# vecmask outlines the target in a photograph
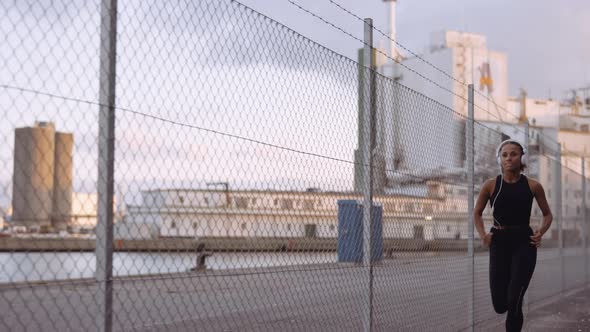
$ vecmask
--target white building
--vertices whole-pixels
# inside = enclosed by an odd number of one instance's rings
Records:
[[[540,181],[543,185],[553,211],[557,212],[556,200],[557,177],[559,164],[556,158],[557,143],[561,144],[561,206],[562,228],[569,232],[576,231],[578,235],[582,233],[583,215],[582,162],[582,158],[585,158],[586,170],[590,168],[590,109],[590,105],[574,105],[570,102],[562,103],[552,100],[522,98],[509,100],[509,106],[530,122],[530,137],[529,170],[529,174]],[[541,213],[535,203],[532,213],[533,217],[541,218]],[[586,197],[590,197],[590,186],[586,186]],[[516,138],[524,142],[524,135],[516,136]]]
[[[350,193],[307,191],[234,191],[212,190],[162,189],[142,192],[143,204],[136,206],[127,206],[127,212],[123,222],[116,225],[116,238],[197,237],[277,237],[281,238],[298,237],[338,237],[338,201],[351,199],[360,200],[360,196]],[[467,237],[466,201],[448,202],[441,196],[437,184],[430,184],[432,189],[428,197],[396,196],[375,196],[375,202],[383,207],[383,236],[391,238],[409,238],[418,237],[427,239]]]
[[[403,64],[431,80],[435,83],[451,91],[452,93],[426,80],[414,72],[403,68],[399,69],[400,83],[431,98],[466,117],[468,108],[467,101],[467,83],[473,82],[476,90],[475,103],[478,107],[475,111],[475,120],[488,121],[507,121],[511,120],[504,113],[507,106],[508,94],[508,83],[507,58],[506,54],[488,49],[486,37],[478,34],[455,31],[442,31],[431,34],[431,44],[428,52],[417,57],[409,57],[404,60]]]
[[[73,194],[72,199],[72,211],[71,224],[72,228],[79,230],[82,229],[91,229],[95,228],[97,223],[98,197],[96,193],[82,193],[78,192]]]
[[[98,211],[98,193],[89,193],[75,192],[72,196],[72,212],[70,226],[74,232],[85,231],[91,231],[95,229],[98,219],[97,211]],[[113,210],[115,214],[114,222],[117,223],[119,219],[116,201],[116,197],[113,200]]]
[[[424,54],[405,58],[391,71],[390,66],[382,57],[376,61],[381,65],[378,70],[402,85],[395,85],[389,80],[377,80],[377,144],[375,162],[383,165],[386,174],[377,174],[376,179],[387,178],[386,182],[376,180],[378,186],[384,182],[383,193],[395,193],[399,188],[412,182],[415,177],[426,178],[457,177],[465,174],[466,142],[466,119],[468,111],[468,98],[467,83],[475,82],[477,92],[475,96],[475,119],[482,123],[490,122],[518,124],[518,117],[506,114],[508,107],[507,58],[504,53],[488,50],[485,36],[454,31],[446,31],[432,35],[430,49]],[[495,162],[495,148],[503,139],[502,132],[477,127],[476,132],[476,169],[493,169]],[[359,149],[354,156],[359,165],[362,143],[359,136]],[[356,179],[360,179],[360,170],[355,170]],[[356,189],[360,188],[360,182],[355,180]]]

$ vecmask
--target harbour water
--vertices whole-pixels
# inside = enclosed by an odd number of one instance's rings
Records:
[[[62,252],[50,253],[28,252],[0,253],[0,283],[62,280],[67,279],[90,278],[94,277],[96,259],[93,252]],[[338,254],[331,252],[284,253],[270,252],[242,253],[215,253],[206,259],[207,268],[216,270],[295,265],[318,264],[336,262]],[[113,275],[120,276],[175,273],[187,271],[196,265],[196,253],[116,252],[113,258]]]

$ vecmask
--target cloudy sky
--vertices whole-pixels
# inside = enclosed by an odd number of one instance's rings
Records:
[[[227,181],[244,187],[348,189],[352,186],[354,154],[357,142],[357,65],[347,58],[355,59],[360,43],[302,11],[286,0],[240,0],[244,4],[292,29],[285,29],[227,0],[169,1],[121,0],[120,5],[118,39],[116,178],[123,187],[144,189],[158,187],[204,187],[206,182]],[[29,125],[36,120],[54,121],[58,130],[74,133],[75,190],[92,191],[96,180],[98,88],[99,2],[95,0],[80,2],[43,0],[0,4],[0,44],[8,46],[0,48],[0,112],[4,120],[0,125],[0,185],[0,203],[11,195],[13,129]],[[431,32],[450,29],[480,33],[487,36],[489,49],[508,53],[510,93],[515,94],[520,87],[527,88],[531,96],[561,98],[566,90],[590,84],[590,2],[581,0],[556,2],[536,1],[398,0],[398,41],[419,54],[428,47]],[[362,37],[363,24],[326,0],[293,0],[356,36]],[[372,17],[377,27],[386,30],[386,6],[379,0],[337,0],[360,17]]]
[[[508,54],[509,92],[516,96],[520,87],[526,88],[531,96],[541,98],[548,97],[561,98],[567,89],[590,85],[590,34],[590,1],[578,0],[551,1],[547,0],[497,0],[493,1],[453,0],[398,0],[397,30],[399,42],[420,55],[428,46],[431,32],[451,29],[483,34],[487,37],[489,49],[504,52]],[[359,47],[358,42],[299,9],[286,0],[240,0],[245,4],[283,23],[297,31],[349,57],[355,57],[355,49]],[[292,0],[302,6],[316,13],[357,36],[362,38],[362,24],[326,0]],[[375,25],[385,31],[387,24],[387,13],[385,4],[379,0],[334,0],[361,17],[372,17]]]

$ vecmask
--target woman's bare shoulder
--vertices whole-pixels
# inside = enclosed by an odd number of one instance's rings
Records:
[[[494,191],[496,181],[496,177],[494,177],[486,180],[482,186],[482,191],[486,191],[490,193],[488,194],[492,194],[493,189]]]
[[[542,190],[543,188],[540,182],[537,180],[533,178],[527,177],[528,183],[530,188],[533,193],[535,193],[540,189]]]

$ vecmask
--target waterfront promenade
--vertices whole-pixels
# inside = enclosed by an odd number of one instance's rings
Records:
[[[218,271],[193,272],[120,278],[114,281],[113,308],[113,326],[115,331],[341,331],[361,331],[366,270],[355,263],[324,264]],[[374,268],[374,321],[376,331],[406,330],[441,331],[460,331],[468,328],[468,305],[471,293],[468,257],[461,255],[438,257],[410,257],[387,259]],[[95,329],[96,287],[92,280],[72,280],[68,281],[32,284],[5,285],[0,288],[0,330],[21,331],[78,331]],[[544,254],[541,250],[537,269],[527,299],[531,304],[527,307],[534,315],[535,304],[560,296],[554,291],[561,288],[574,289],[585,285],[584,257],[570,256],[562,260],[549,251]],[[476,255],[475,263],[474,317],[479,327],[497,326],[503,317],[494,313],[491,306],[487,281],[487,255]],[[569,269],[568,274],[582,276],[582,278],[563,278],[563,267]]]

